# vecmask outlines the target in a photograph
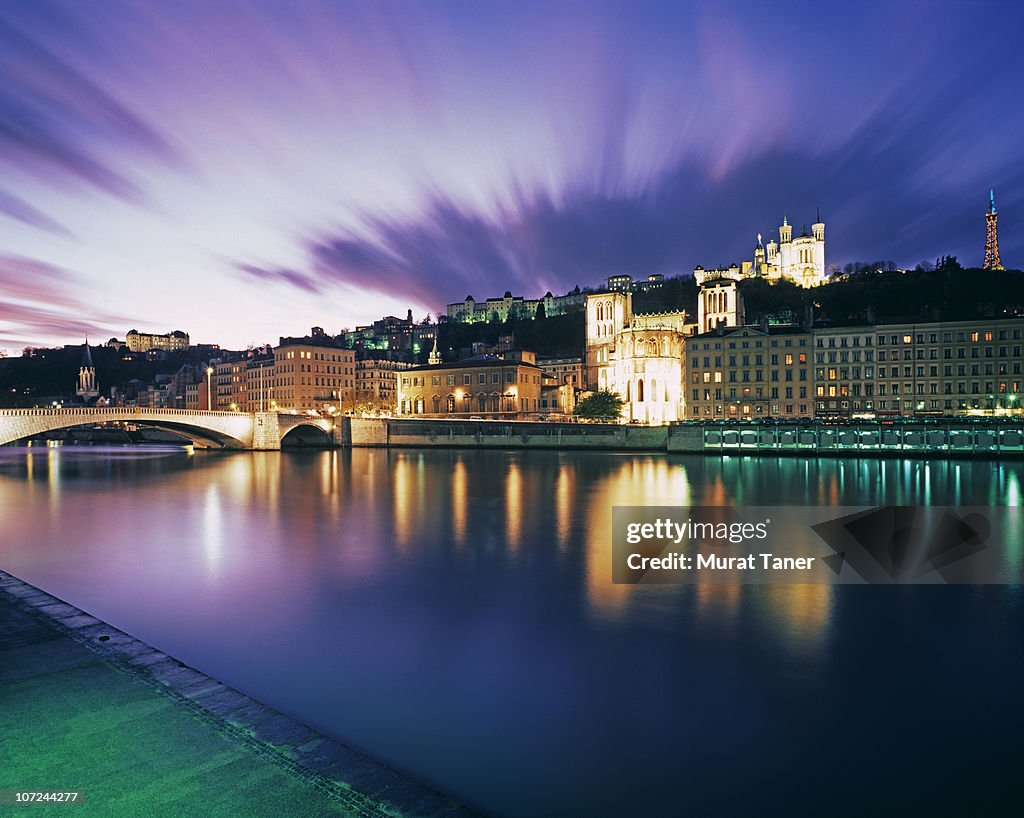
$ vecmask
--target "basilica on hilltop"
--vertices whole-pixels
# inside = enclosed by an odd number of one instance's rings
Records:
[[[825,225],[818,215],[816,222],[810,226],[810,232],[805,225],[799,235],[794,238],[793,227],[785,216],[779,230],[778,243],[773,239],[764,244],[762,235],[758,234],[752,260],[743,261],[741,266],[708,271],[699,266],[695,269],[695,275],[727,272],[740,278],[762,278],[771,282],[786,279],[805,287],[814,287],[826,281],[825,252]]]

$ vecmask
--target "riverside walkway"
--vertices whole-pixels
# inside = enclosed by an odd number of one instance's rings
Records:
[[[0,570],[0,790],[82,791],[81,805],[28,804],[26,808],[0,805],[0,812],[18,814],[69,806],[73,815],[170,817],[209,816],[429,816],[433,818],[467,818],[476,814],[395,771],[267,707]]]

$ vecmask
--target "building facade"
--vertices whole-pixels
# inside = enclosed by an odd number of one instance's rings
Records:
[[[450,321],[466,323],[497,321],[503,322],[513,319],[535,318],[541,306],[545,316],[563,315],[581,308],[586,298],[578,286],[572,291],[560,296],[555,296],[549,291],[540,299],[526,299],[521,296],[513,296],[509,290],[500,298],[489,298],[482,302],[476,302],[472,295],[468,295],[464,301],[448,304],[445,312]]]
[[[536,360],[546,378],[551,378],[560,385],[567,385],[579,389],[587,389],[585,360],[575,355],[570,357],[548,358],[543,358]]]
[[[483,356],[452,363],[413,367],[396,373],[397,410],[399,415],[426,415],[438,417],[497,417],[512,418],[540,412],[542,373],[530,353],[520,353],[518,359]]]
[[[986,415],[1017,414],[1021,413],[1021,392],[1024,382],[1024,319],[894,324],[875,327],[875,412],[880,415]]]
[[[325,337],[321,340],[315,336],[307,338],[282,338],[278,346],[274,348],[272,408],[284,411],[304,413],[315,412],[332,414],[352,410],[355,387],[355,354],[353,350],[340,348]]]
[[[177,330],[164,334],[141,333],[134,328],[126,334],[126,344],[131,352],[148,352],[152,350],[160,350],[168,352],[186,349],[190,346],[189,335],[181,330]]]
[[[814,329],[814,396],[816,416],[845,418],[870,417],[876,410],[875,330],[873,326],[843,326]]]
[[[742,295],[738,287],[738,282],[742,277],[739,268],[734,266],[726,269],[708,270],[699,267],[694,270],[694,278],[699,288],[698,295],[698,332],[709,332],[719,327],[734,327],[744,325],[744,309]]]
[[[814,414],[813,393],[813,377],[811,365],[812,333],[798,326],[722,327],[713,332],[697,334],[686,339],[686,418],[694,420],[753,419],[810,417]]]
[[[734,266],[726,269],[738,269],[741,278],[759,277],[773,282],[785,279],[804,287],[813,287],[825,282],[827,276],[825,258],[825,224],[818,217],[808,230],[806,225],[798,236],[793,237],[793,228],[785,216],[779,230],[779,241],[770,240],[765,244],[762,239],[762,234],[758,234],[752,260],[743,261],[738,268]]]
[[[631,292],[610,292],[588,295],[586,302],[586,365],[588,389],[611,390],[625,401],[622,414],[625,419],[648,424],[658,424],[679,420],[683,418],[682,363],[685,336],[696,328],[682,311],[651,314],[633,314]]]
[[[659,289],[664,286],[665,278],[664,274],[650,274],[644,279],[635,280],[630,274],[617,274],[607,277],[606,282],[607,289],[614,292],[648,292]]]
[[[374,413],[392,413],[397,410],[398,400],[398,381],[395,374],[412,368],[414,364],[399,361],[366,359],[357,361],[355,365],[355,378],[354,407],[356,411]]]

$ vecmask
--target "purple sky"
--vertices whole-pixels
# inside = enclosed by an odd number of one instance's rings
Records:
[[[890,258],[902,266],[952,253],[968,266],[981,264],[988,187],[996,187],[1004,263],[1024,265],[1024,106],[1015,101],[1024,78],[1024,9],[1016,2],[611,3],[381,2],[59,2],[6,0],[0,11],[0,349],[121,337],[128,329],[189,331],[195,341],[242,347],[322,325],[331,332],[412,308],[417,319],[471,293],[479,299],[510,289],[527,297],[600,283],[609,273],[676,273],[748,258],[757,232],[775,236],[784,211],[796,226],[813,221],[817,205],[827,226],[827,264]]]

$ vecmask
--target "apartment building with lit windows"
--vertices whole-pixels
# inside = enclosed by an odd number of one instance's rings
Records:
[[[273,397],[270,409],[303,413],[311,412],[330,413],[352,410],[355,385],[355,351],[336,346],[325,336],[308,338],[282,338],[280,344],[274,348],[273,383]]]
[[[356,361],[354,402],[356,411],[375,412],[395,412],[398,402],[396,373],[410,369],[414,365],[407,362],[382,359],[368,359]]]
[[[716,330],[687,337],[684,351],[685,417],[692,420],[751,419],[812,417],[813,413],[812,333],[794,325],[764,325],[760,326],[721,327]]]
[[[893,324],[875,327],[875,409],[878,415],[970,415],[1021,414],[1021,393],[1024,386],[1024,318],[1007,319]]]
[[[815,328],[813,356],[814,372],[814,415],[821,417],[848,417],[867,416],[876,411],[875,352],[876,326],[843,326],[835,327]]]

